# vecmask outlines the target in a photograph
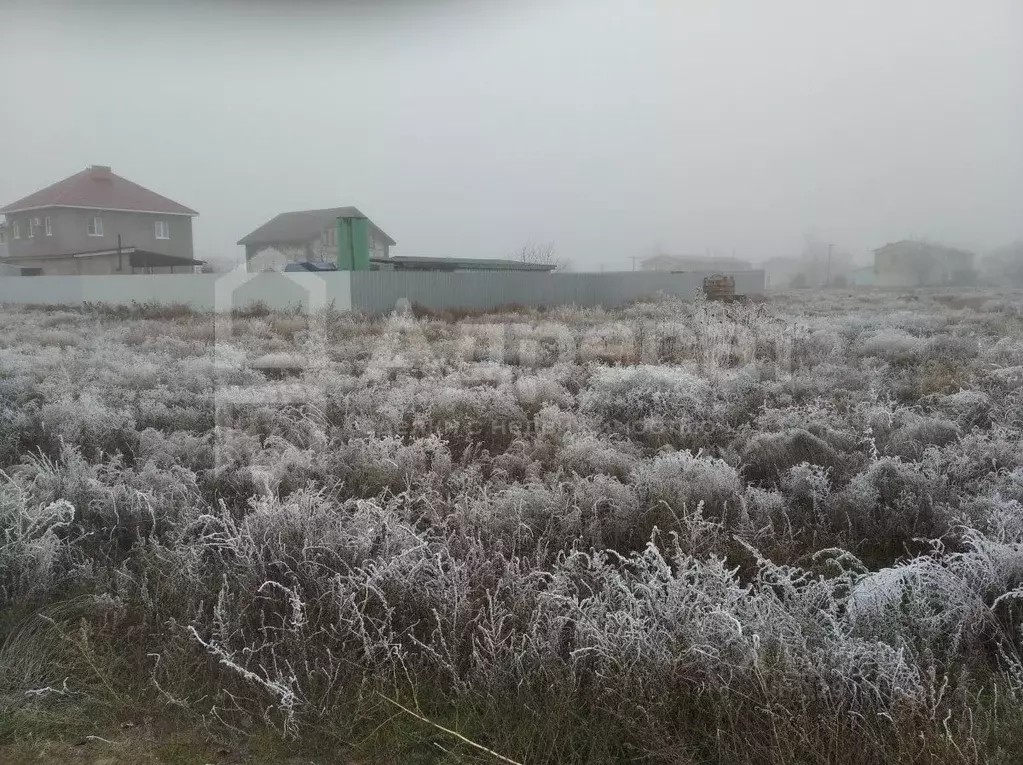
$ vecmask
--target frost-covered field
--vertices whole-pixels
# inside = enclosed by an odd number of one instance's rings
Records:
[[[133,708],[240,737],[268,728],[287,740],[320,740],[367,762],[493,762],[501,760],[399,710],[394,701],[518,763],[816,763],[1019,762],[1023,757],[1023,609],[1023,443],[1023,326],[1017,294],[836,295],[782,296],[760,306],[648,302],[612,312],[565,309],[465,317],[364,319],[338,313],[304,317],[256,311],[215,327],[212,317],[171,310],[4,310],[0,359],[0,742],[43,714],[79,725]]]

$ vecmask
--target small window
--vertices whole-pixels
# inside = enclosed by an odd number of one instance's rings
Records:
[[[6,243],[6,232],[2,230],[0,230],[0,245],[2,245]]]
[[[102,218],[98,216],[90,216],[88,220],[88,236],[103,236],[103,225]]]
[[[32,219],[28,219],[27,224],[27,238],[34,238],[34,227]]]
[[[44,218],[45,236],[52,236],[52,231],[51,218],[48,216]]]
[[[14,239],[20,239],[20,229],[18,221],[12,221],[12,230]]]
[[[169,239],[169,224],[165,221],[155,221],[155,239]]]

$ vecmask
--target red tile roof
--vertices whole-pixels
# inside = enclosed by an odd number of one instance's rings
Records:
[[[191,215],[199,215],[195,211],[112,173],[109,167],[91,166],[85,170],[5,206],[0,212],[7,214],[31,209],[56,206]]]

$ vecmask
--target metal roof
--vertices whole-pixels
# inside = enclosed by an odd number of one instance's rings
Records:
[[[179,256],[170,255],[141,250],[135,250],[129,254],[129,263],[132,268],[151,267],[198,266],[204,265],[205,261]]]
[[[107,255],[117,255],[128,256],[130,264],[134,267],[154,267],[196,265],[203,265],[207,262],[186,257],[148,251],[133,247],[123,247],[119,250],[114,248],[85,251],[81,251],[44,255],[26,255],[7,259],[11,261],[16,261],[22,266],[35,261],[48,261],[69,258],[83,259]]]
[[[315,241],[337,218],[367,218],[357,207],[349,207],[332,208],[287,212],[278,215],[238,241],[238,245],[261,244],[303,244]],[[396,245],[395,241],[370,220],[369,227],[390,245]]]
[[[6,206],[0,210],[3,214],[8,214],[49,207],[63,207],[196,216],[197,212],[115,174],[106,166],[91,166],[84,170]]]
[[[328,261],[299,261],[288,263],[284,269],[285,272],[300,272],[304,271],[311,272],[335,271],[339,270],[336,262]]]
[[[967,258],[974,258],[974,253],[964,250],[931,242],[916,240],[900,240],[900,241],[888,243],[872,251],[876,253],[892,248],[911,248],[921,252],[928,251],[932,253],[940,253],[946,255],[952,255]]]

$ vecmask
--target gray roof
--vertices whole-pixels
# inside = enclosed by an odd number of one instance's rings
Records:
[[[972,252],[927,241],[917,240],[902,240],[895,242],[886,244],[880,248],[876,248],[873,252],[877,253],[890,248],[911,248],[921,252],[942,253],[942,254],[973,258],[974,254]]]
[[[338,218],[367,218],[364,214],[355,207],[340,207],[334,208],[288,212],[280,214],[239,240],[238,245],[261,244],[305,244],[315,240]],[[370,229],[390,245],[395,245],[396,241],[369,220]]]

